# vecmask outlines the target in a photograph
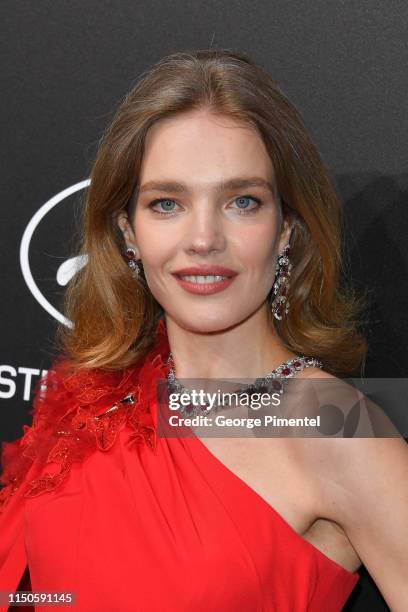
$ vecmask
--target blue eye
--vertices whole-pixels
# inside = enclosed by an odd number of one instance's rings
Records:
[[[246,208],[249,202],[252,198],[251,198],[247,196],[243,196],[236,199],[237,204],[238,202],[238,207],[241,208]]]
[[[157,205],[163,206],[162,210],[155,210],[153,211],[159,214],[165,214],[173,212],[174,208],[171,206],[175,205],[175,201],[168,199],[157,199],[153,201],[148,205],[152,208]]]
[[[249,196],[241,196],[233,200],[236,202],[239,209],[239,214],[247,214],[255,212],[262,206],[261,201],[257,198],[247,195]],[[251,201],[256,203],[258,205],[254,208],[249,208]]]
[[[236,197],[234,201],[237,205],[238,213],[243,215],[257,212],[261,207],[263,203],[259,199],[249,195]],[[170,216],[175,210],[176,203],[174,200],[162,198],[163,199],[156,199],[149,203],[149,207],[157,214]],[[255,207],[249,208],[251,201],[257,205]],[[154,209],[155,206],[160,206],[161,210]]]

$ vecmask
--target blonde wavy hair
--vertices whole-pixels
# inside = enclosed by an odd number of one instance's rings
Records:
[[[73,328],[61,327],[58,333],[62,349],[77,368],[120,369],[134,364],[146,354],[152,346],[157,323],[163,312],[144,280],[136,281],[121,255],[126,247],[116,219],[123,209],[132,214],[132,195],[136,193],[146,135],[150,127],[161,119],[189,111],[203,108],[255,127],[263,140],[273,165],[284,218],[289,219],[293,227],[290,243],[293,268],[289,293],[290,311],[281,321],[270,319],[285,346],[291,351],[321,358],[326,371],[336,375],[354,375],[361,368],[367,353],[366,341],[358,330],[358,315],[365,302],[341,282],[340,274],[344,272],[341,251],[342,206],[327,172],[298,112],[266,71],[243,54],[226,49],[205,49],[177,52],[165,57],[143,74],[135,86],[126,96],[101,140],[84,201],[80,253],[88,255],[88,263],[72,280],[66,293],[65,314],[74,324]]]

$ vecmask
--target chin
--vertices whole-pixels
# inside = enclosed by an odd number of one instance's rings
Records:
[[[215,333],[225,331],[238,325],[248,317],[246,316],[231,316],[231,312],[222,314],[213,312],[211,317],[207,309],[206,313],[197,313],[193,316],[192,312],[189,317],[169,316],[174,320],[177,325],[186,330],[196,333]]]

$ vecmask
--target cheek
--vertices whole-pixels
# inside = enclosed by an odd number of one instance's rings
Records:
[[[139,230],[139,235],[144,237],[137,242],[143,265],[144,273],[149,287],[156,298],[161,298],[163,290],[165,290],[165,277],[164,273],[168,268],[168,262],[173,260],[173,251],[171,246],[165,236],[158,232],[145,231],[145,232]]]
[[[145,268],[153,268],[157,266],[165,253],[168,242],[162,234],[159,227],[156,229],[153,224],[146,222],[143,217],[145,215],[141,214],[135,216],[134,231],[139,252]]]
[[[274,262],[276,246],[276,230],[268,227],[259,229],[257,232],[251,232],[244,236],[241,235],[236,242],[237,255],[246,268],[251,269],[258,270],[262,275],[269,270],[274,270]]]

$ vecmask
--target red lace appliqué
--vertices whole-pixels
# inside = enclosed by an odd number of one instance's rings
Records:
[[[136,443],[144,443],[155,453],[157,442],[156,429],[157,422],[153,407],[156,390],[155,380],[166,377],[167,367],[165,356],[168,351],[163,323],[159,322],[158,337],[155,347],[140,365],[118,372],[109,372],[101,370],[86,370],[74,372],[67,361],[61,360],[55,363],[46,376],[36,385],[32,413],[32,426],[23,425],[23,435],[17,441],[2,444],[2,463],[3,471],[0,481],[4,486],[0,491],[0,513],[4,509],[11,497],[24,483],[23,497],[33,497],[55,489],[66,479],[73,463],[81,462],[96,450],[108,451],[113,445],[121,428],[127,423],[132,427],[131,440]],[[25,478],[33,464],[37,465],[34,478],[24,482]],[[47,463],[52,463],[58,470],[41,473]]]

